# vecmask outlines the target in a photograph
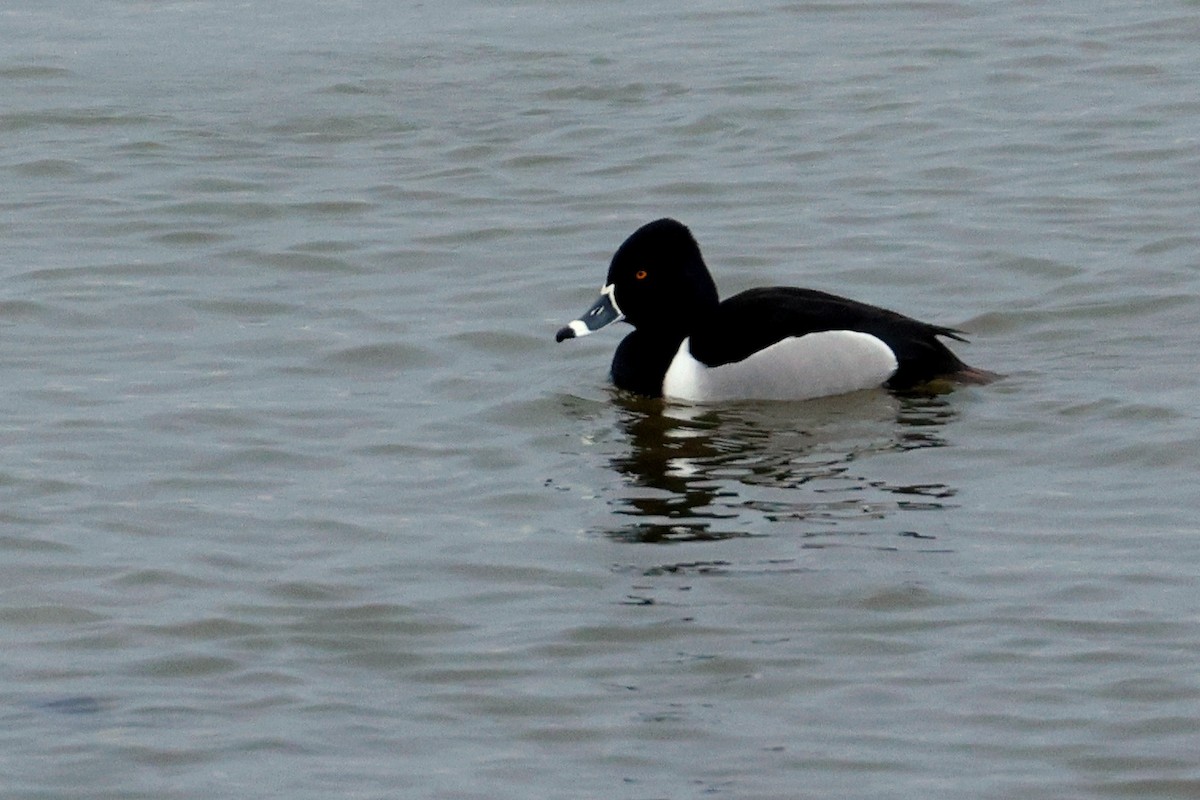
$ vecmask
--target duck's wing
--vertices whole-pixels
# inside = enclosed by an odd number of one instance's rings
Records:
[[[710,367],[738,362],[788,337],[801,337],[812,333],[844,330],[865,333],[878,338],[895,354],[898,367],[887,383],[894,388],[905,388],[942,376],[951,376],[971,370],[937,338],[944,337],[966,342],[960,331],[919,321],[890,310],[819,291],[789,287],[750,289],[721,302],[712,323],[692,332],[691,349],[694,358]]]

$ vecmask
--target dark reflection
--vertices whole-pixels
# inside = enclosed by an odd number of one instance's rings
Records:
[[[763,534],[763,522],[805,522],[803,535],[862,534],[845,528],[846,524],[883,519],[900,510],[932,510],[943,508],[956,491],[945,484],[918,481],[900,484],[871,476],[863,463],[869,456],[945,446],[941,429],[957,415],[953,408],[939,395],[899,396],[882,392],[866,392],[820,401],[709,406],[683,406],[621,394],[616,395],[620,426],[628,437],[628,449],[611,459],[612,467],[625,478],[625,489],[611,501],[614,513],[626,522],[603,533],[620,541],[651,543],[715,540]],[[903,535],[926,538],[918,532],[902,531]]]
[[[102,709],[102,704],[100,700],[92,696],[70,696],[40,701],[34,705],[45,711],[69,715],[82,715],[99,713]]]

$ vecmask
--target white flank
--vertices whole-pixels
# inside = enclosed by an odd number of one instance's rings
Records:
[[[683,341],[664,378],[663,393],[666,398],[694,402],[726,401],[741,399],[774,400],[801,400],[845,393],[881,386],[897,369],[896,357],[887,345],[873,335],[852,331],[825,331],[798,337],[789,337],[738,362],[709,368],[691,356],[689,338]]]

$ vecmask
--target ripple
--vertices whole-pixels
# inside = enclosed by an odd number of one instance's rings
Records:
[[[87,695],[79,695],[38,701],[34,706],[48,712],[67,715],[87,715],[98,714],[105,709],[105,702],[96,697]]]
[[[57,626],[70,627],[83,624],[99,622],[105,620],[106,616],[84,608],[57,604],[46,604],[29,606],[9,606],[0,608],[0,621],[13,625],[39,628],[43,626]]]
[[[43,65],[29,64],[0,67],[0,79],[19,80],[39,80],[55,78],[64,78],[72,76],[72,72],[66,68]]]
[[[397,342],[355,346],[326,355],[322,359],[322,363],[332,367],[372,368],[377,370],[394,371],[422,367],[444,363],[444,359],[438,356],[429,348]]]

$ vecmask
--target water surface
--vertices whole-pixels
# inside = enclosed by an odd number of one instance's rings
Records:
[[[993,3],[647,4],[594,0],[571,4],[68,3],[0,15],[0,166],[7,191],[0,203],[0,643],[1,772],[7,797],[214,797],[1032,798],[1177,797],[1200,795],[1197,571],[1197,208],[1200,204],[1196,5]],[[595,295],[614,247],[639,224],[666,214],[685,220],[700,240],[723,294],[770,283],[833,290],[971,332],[965,360],[1007,374],[1003,382],[924,398],[870,392],[806,403],[666,406],[613,393],[605,377],[617,334],[556,345],[552,334]]]

